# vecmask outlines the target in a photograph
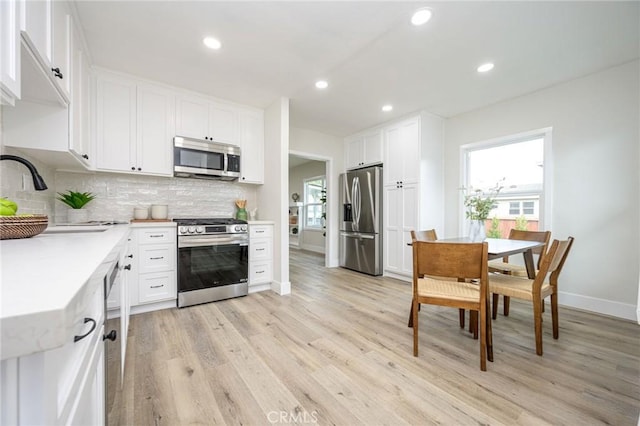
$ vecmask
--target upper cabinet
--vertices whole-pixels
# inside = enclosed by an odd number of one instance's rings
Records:
[[[144,174],[173,176],[172,139],[174,135],[175,99],[174,95],[166,89],[149,84],[142,83],[101,72],[97,79],[96,128],[96,169],[100,170]]]
[[[4,0],[0,2],[0,104],[14,105],[16,100],[21,98],[20,61],[20,16],[21,9],[17,0]]]
[[[176,127],[177,135],[181,136],[207,140],[224,143],[239,145],[238,124],[238,113],[234,107],[210,101],[206,98],[193,96],[179,96],[177,100]]]
[[[72,27],[73,23],[68,4],[64,1],[52,1],[52,52],[51,71],[54,79],[67,98],[70,98],[71,88],[72,61],[73,59]]]
[[[385,128],[385,176],[384,181],[385,185],[393,185],[418,182],[420,177],[420,160],[421,147],[420,124],[420,118],[418,117],[393,124]]]
[[[71,93],[70,114],[70,135],[69,148],[73,155],[80,159],[90,169],[93,165],[93,156],[91,152],[90,134],[90,65],[86,53],[82,47],[80,33],[74,25],[71,26],[70,30],[72,58],[72,65],[69,79],[72,83]]]
[[[241,148],[241,176],[239,181],[243,183],[264,184],[264,115],[263,111],[240,111],[239,116],[240,146]]]
[[[383,141],[382,130],[377,129],[353,136],[349,138],[345,141],[345,159],[346,169],[352,169],[382,163],[383,159]]]

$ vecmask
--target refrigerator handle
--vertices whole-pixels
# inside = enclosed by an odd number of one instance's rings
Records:
[[[357,228],[359,225],[361,210],[361,198],[359,177],[355,177],[353,182],[354,186],[353,192],[354,210],[355,219],[354,221]]]

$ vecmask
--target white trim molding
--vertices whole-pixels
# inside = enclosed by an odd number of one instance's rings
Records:
[[[637,321],[636,305],[602,299],[570,293],[560,291],[558,301],[559,305],[569,307],[601,314],[632,321]]]

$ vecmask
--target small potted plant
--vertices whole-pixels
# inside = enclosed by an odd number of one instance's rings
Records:
[[[59,197],[56,198],[70,207],[67,213],[67,218],[69,223],[80,223],[88,221],[88,211],[83,209],[83,207],[95,198],[95,195],[89,192],[79,192],[68,190],[67,192],[63,193],[58,192]]]

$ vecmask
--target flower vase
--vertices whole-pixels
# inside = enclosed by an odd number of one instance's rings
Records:
[[[469,239],[473,242],[482,242],[486,239],[485,222],[484,220],[471,220],[469,228]]]
[[[237,212],[236,213],[236,219],[241,220],[247,220],[247,212],[245,208],[238,208]]]

